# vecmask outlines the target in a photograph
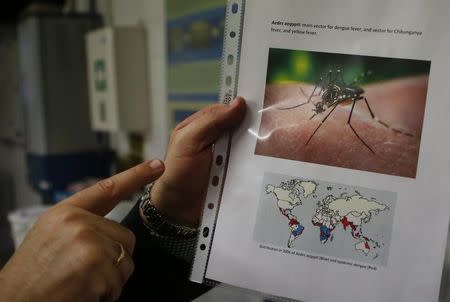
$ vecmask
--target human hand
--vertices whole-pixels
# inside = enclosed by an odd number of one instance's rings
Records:
[[[230,105],[214,104],[194,114],[179,124],[172,133],[169,143],[166,159],[166,169],[163,175],[155,184],[152,190],[151,200],[157,208],[175,222],[187,226],[196,227],[199,222],[206,194],[212,157],[212,144],[224,133],[234,128],[243,120],[246,110],[245,101],[241,98],[237,98]]]
[[[131,256],[135,245],[135,237],[133,233],[119,224],[103,217],[122,200],[143,186],[155,180],[162,174],[164,167],[160,161],[150,161],[107,179],[71,197],[50,209],[40,217],[16,252],[0,273],[0,300],[17,302],[28,301],[114,301],[118,299],[124,285],[135,269]],[[125,251],[125,257],[121,262],[116,263],[121,251],[121,244]]]
[[[278,85],[271,85],[266,88],[265,106],[259,131],[259,139],[257,143],[255,153],[261,155],[354,169],[414,178],[416,173],[421,137],[428,83],[428,76],[414,76],[364,86],[364,94],[377,118],[392,127],[390,129],[373,119],[363,99],[357,102],[354,109],[351,122],[360,137],[372,149],[373,153],[362,143],[347,124],[351,108],[351,103],[341,104],[336,109],[322,125],[310,141],[306,143],[329,111],[319,114],[312,119],[314,106],[309,104],[288,110],[281,110],[277,108],[290,107],[303,102],[307,99],[300,94],[300,85],[307,94],[313,91],[314,86],[302,84]]]

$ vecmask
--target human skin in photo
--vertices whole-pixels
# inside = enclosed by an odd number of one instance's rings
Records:
[[[297,106],[308,101],[308,95],[312,95],[315,85],[307,83],[268,84],[265,91],[264,108],[262,112],[260,129],[254,154],[319,164],[414,178],[416,176],[428,83],[428,75],[414,75],[370,84],[359,87],[364,90],[363,96],[367,101],[375,118],[373,118],[364,99],[356,100],[349,125],[349,117],[354,103],[350,100],[342,101],[325,120],[325,118],[332,108],[315,115],[316,109],[314,102],[321,102],[321,96],[312,97],[311,102],[301,106]]]

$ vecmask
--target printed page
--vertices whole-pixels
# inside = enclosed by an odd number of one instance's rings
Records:
[[[434,0],[365,0],[317,1],[287,0],[247,0],[245,9],[238,91],[248,102],[248,114],[242,126],[234,135],[226,179],[205,278],[278,296],[305,301],[438,301],[439,290],[449,219],[448,185],[450,181],[450,145],[448,139],[450,104],[449,72],[450,68],[450,2]]]

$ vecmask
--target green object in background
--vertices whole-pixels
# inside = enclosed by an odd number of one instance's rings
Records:
[[[168,86],[169,94],[206,94],[204,93],[213,94],[218,92],[219,88],[220,63],[216,60],[205,60],[201,61],[197,61],[181,64],[173,64],[168,66],[168,75],[169,79]]]
[[[179,122],[190,114],[218,101],[219,86],[223,33],[226,7],[226,0],[198,0],[194,1],[178,0],[167,0],[166,5],[167,14],[168,68],[168,114],[169,128],[173,129]]]
[[[343,54],[318,52],[298,50],[280,49],[271,48],[269,52],[269,58],[267,78],[267,84],[303,82],[317,84],[320,82],[320,78],[327,74],[330,70],[334,72],[341,70],[344,79],[346,83],[350,83],[354,81],[359,85],[364,85],[369,83],[387,80],[395,78],[429,73],[430,65],[429,61],[367,56]]]
[[[96,59],[94,63],[94,68],[95,86],[97,91],[105,91],[107,87],[106,66],[106,62],[102,59]]]
[[[180,17],[197,13],[203,11],[225,6],[227,1],[223,0],[198,0],[194,1],[178,0],[167,0],[167,15],[168,19],[176,19]]]

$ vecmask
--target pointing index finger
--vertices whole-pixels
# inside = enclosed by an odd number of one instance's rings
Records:
[[[119,202],[147,184],[152,182],[161,176],[164,170],[164,164],[159,160],[151,160],[143,163],[121,173],[99,182],[93,186],[76,194],[64,201],[64,203],[79,207],[95,214],[103,216],[113,209],[117,204]]]

